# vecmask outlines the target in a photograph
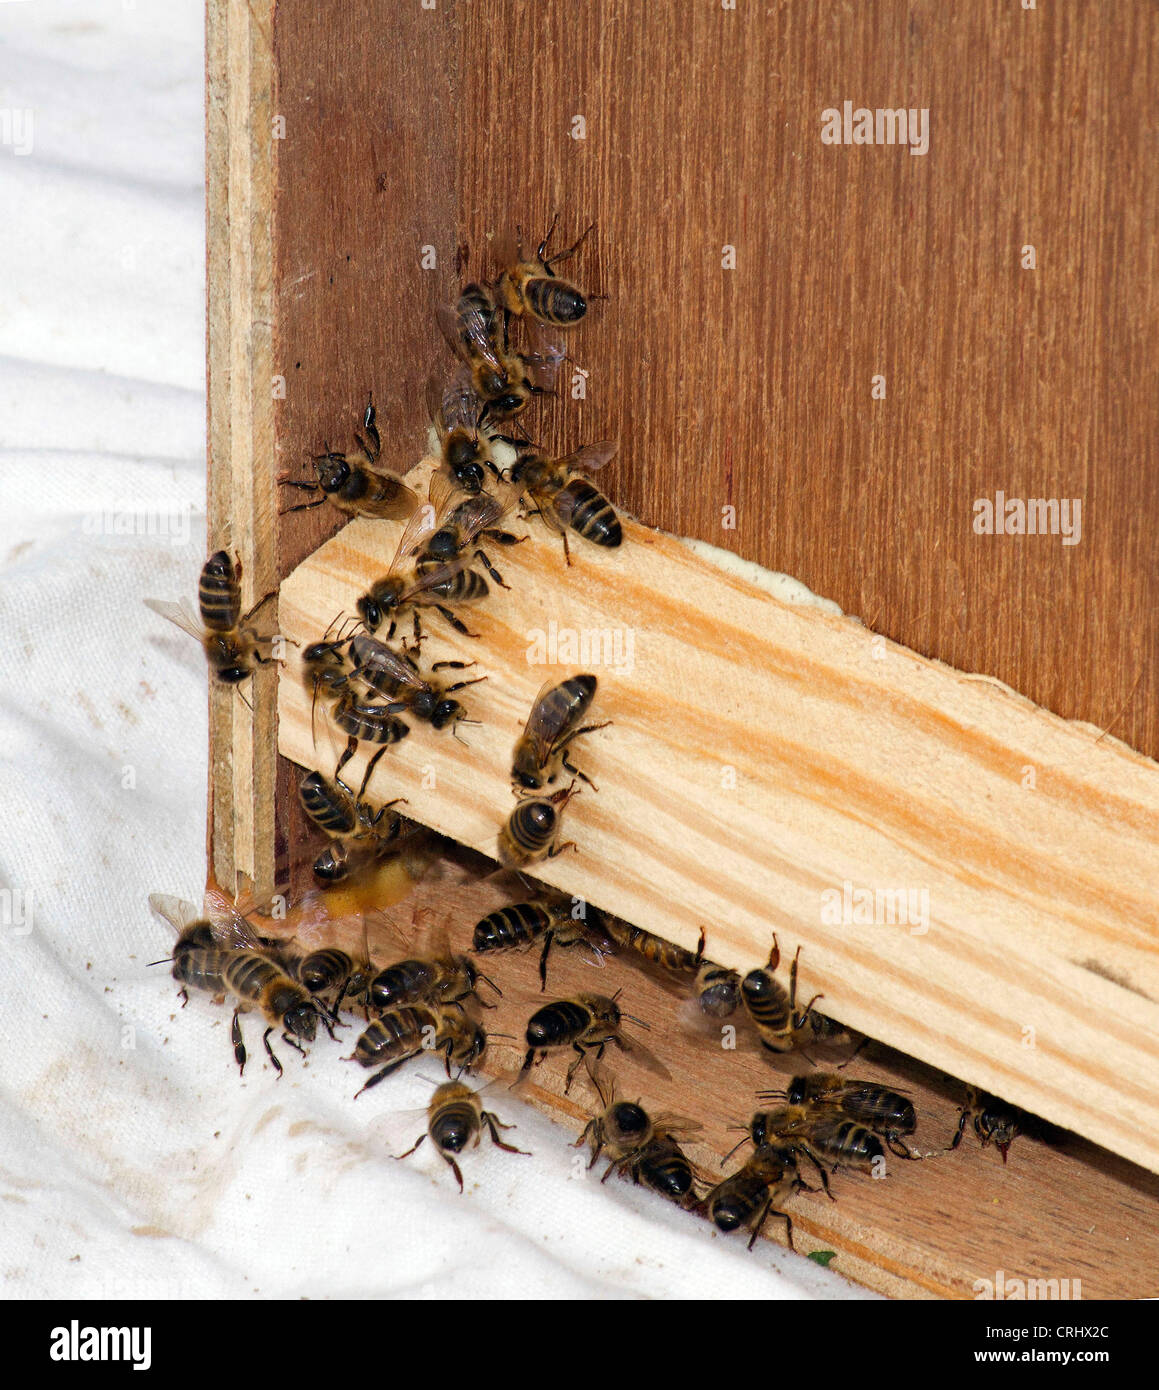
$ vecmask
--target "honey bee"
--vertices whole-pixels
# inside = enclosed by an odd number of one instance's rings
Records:
[[[227,684],[237,684],[252,674],[256,665],[273,664],[273,656],[262,656],[259,648],[261,643],[274,643],[275,637],[260,637],[247,626],[249,619],[270,595],[261,600],[243,617],[241,613],[241,565],[222,550],[211,555],[201,571],[199,589],[200,623],[185,601],[177,604],[150,598],[144,600],[147,606],[176,625],[202,643],[210,667],[217,679]]]
[[[468,719],[463,704],[450,697],[457,691],[483,681],[486,677],[461,680],[445,687],[439,681],[423,677],[413,659],[405,653],[397,653],[371,636],[359,634],[350,639],[349,656],[353,674],[374,694],[391,701],[439,731],[449,726],[454,733],[459,723],[478,723]],[[464,670],[475,664],[458,661],[443,661],[432,664],[432,673],[445,669]]]
[[[519,488],[530,510],[538,514],[549,528],[562,538],[567,565],[572,564],[567,533],[569,529],[591,543],[607,548],[619,547],[623,540],[622,526],[613,506],[599,489],[584,476],[584,471],[593,472],[604,466],[617,453],[618,445],[615,441],[599,441],[562,458],[549,458],[531,449],[522,450],[510,470],[510,481]]]
[[[542,898],[501,908],[475,923],[472,948],[477,954],[524,949],[542,939],[539,969],[542,990],[546,988],[546,971],[548,955],[553,946],[566,947],[585,944],[601,956],[612,944],[600,934],[598,922],[593,923],[573,917],[572,900],[565,898],[554,899]]]
[[[774,1141],[783,1142],[809,1157],[820,1173],[825,1191],[829,1192],[828,1180],[823,1164],[827,1162],[834,1167],[852,1167],[871,1172],[876,1162],[885,1161],[885,1152],[880,1139],[872,1130],[848,1117],[836,1106],[820,1104],[782,1106],[768,1111],[758,1111],[752,1116],[747,1135],[757,1147]]]
[[[768,1216],[774,1214],[785,1219],[788,1247],[794,1250],[791,1219],[780,1205],[797,1190],[806,1187],[799,1175],[795,1153],[792,1147],[779,1142],[761,1144],[738,1172],[725,1179],[710,1191],[700,1205],[719,1230],[730,1232],[744,1225],[752,1229],[747,1248],[751,1250]]]
[[[498,529],[498,522],[515,507],[519,494],[509,485],[496,492],[465,493],[449,475],[437,472],[431,479],[429,495],[435,514],[434,529],[426,538],[416,562],[417,572],[421,574],[428,567],[445,565],[454,561],[468,558],[466,553],[480,536],[485,536],[503,546],[517,545],[526,539]],[[504,588],[509,588],[482,548],[476,547],[471,558],[482,565],[495,583]]]
[[[172,973],[185,994],[190,987],[222,997],[229,995],[236,1001],[231,1026],[231,1037],[235,1058],[243,1075],[247,1056],[240,1025],[240,1013],[256,1009],[262,1013],[267,1024],[262,1043],[279,1078],[284,1070],[270,1043],[270,1034],[280,1027],[284,1042],[304,1053],[300,1040],[313,1042],[319,1020],[334,1037],[330,1019],[304,987],[288,975],[272,945],[255,934],[241,915],[235,911],[210,922],[210,933],[192,905],[164,895],[150,895],[150,907],[177,930],[179,947],[175,953]],[[216,943],[213,947],[193,943],[207,940],[210,934]]]
[[[461,1193],[463,1189],[462,1175],[455,1157],[469,1147],[477,1147],[481,1140],[483,1125],[487,1127],[493,1144],[505,1151],[527,1156],[527,1152],[506,1143],[499,1137],[498,1130],[515,1128],[500,1122],[494,1113],[483,1109],[479,1093],[460,1081],[456,1080],[439,1085],[429,1102],[427,1130],[408,1151],[395,1157],[401,1160],[413,1154],[429,1135],[436,1150],[453,1171]]]
[[[708,961],[701,961],[693,987],[693,993],[700,1012],[710,1018],[721,1019],[729,1017],[735,1012],[740,1000],[740,977],[737,972]]]
[[[582,1062],[591,1070],[586,1057],[593,1051],[598,1062],[610,1042],[622,1051],[633,1053],[642,1064],[667,1077],[667,1071],[639,1042],[627,1040],[621,1032],[621,1021],[627,1019],[647,1028],[643,1021],[622,1012],[616,1001],[620,994],[611,998],[595,994],[581,994],[569,999],[552,1001],[535,1012],[529,1020],[526,1030],[527,1050],[519,1078],[524,1078],[537,1060],[541,1062],[549,1051],[569,1047],[578,1054],[568,1069],[564,1093],[569,1091],[576,1071]]]
[[[698,950],[694,953],[620,919],[608,917],[606,927],[608,934],[617,945],[638,955],[646,962],[671,975],[697,974],[701,965],[706,938],[703,928],[700,932]]]
[[[550,263],[546,258],[546,251],[558,219],[558,212],[533,257],[526,258],[520,241],[517,263],[503,272],[496,284],[497,295],[504,308],[514,315],[528,314],[545,324],[561,328],[573,327],[586,315],[588,304],[584,295],[575,285],[556,277],[553,266],[575,255],[595,224],[588,227],[571,247],[552,256]]]
[[[400,741],[410,733],[409,726],[394,713],[396,706],[391,704],[384,705],[359,699],[355,692],[347,690],[333,706],[331,714],[334,721],[348,736],[346,746],[336,765],[335,781],[341,785],[341,772],[356,752],[360,741],[381,745],[369,760],[358,795],[360,801],[375,767],[390,745]]]
[[[508,817],[498,836],[498,854],[501,862],[508,867],[531,864],[545,857],[554,858],[569,848],[578,849],[574,841],[557,843],[562,811],[572,797],[577,794],[574,780],[569,786],[550,797],[529,798],[519,801]]]
[[[500,420],[510,419],[522,412],[535,394],[548,393],[553,387],[564,352],[554,341],[541,341],[530,351],[515,351],[509,345],[505,313],[489,289],[479,284],[466,286],[455,305],[442,305],[436,312],[437,321],[449,346],[471,373],[471,386],[489,418]]]
[[[457,558],[446,564],[429,562],[416,570],[416,560],[439,525],[436,509],[428,504],[418,508],[404,527],[388,572],[357,600],[356,607],[367,631],[373,633],[389,618],[388,640],[393,637],[398,617],[408,609],[413,610],[415,646],[422,642],[419,607],[434,607],[452,627],[464,635],[475,636],[451,611],[448,604],[477,601],[489,594],[486,580],[469,567],[469,561]]]
[[[770,1051],[781,1052],[791,1051],[797,1045],[808,1027],[813,1005],[821,995],[816,995],[802,1013],[796,1009],[798,967],[800,946],[795,954],[790,976],[790,989],[787,993],[773,975],[781,957],[775,934],[773,944],[766,967],[749,972],[741,982],[740,997],[745,1009],[756,1028],[762,1045]]]
[[[480,981],[486,984],[501,998],[503,993],[496,984],[479,970],[469,956],[444,951],[439,954],[401,960],[379,972],[370,983],[370,996],[373,1006],[382,1009],[396,1009],[409,1004],[422,1003],[437,1007],[460,1002],[469,997],[478,999],[477,988]]]
[[[960,1144],[967,1122],[972,1120],[974,1131],[983,1148],[993,1143],[1000,1153],[1005,1165],[1009,1148],[1019,1135],[1030,1127],[1031,1118],[1027,1113],[1007,1104],[997,1097],[973,1087],[968,1087],[966,1102],[962,1107],[956,1131],[949,1149],[956,1149]]]
[[[783,1096],[789,1106],[825,1105],[837,1107],[847,1117],[882,1135],[891,1149],[900,1157],[911,1157],[900,1136],[914,1134],[916,1127],[916,1117],[913,1103],[901,1093],[872,1082],[845,1078],[838,1073],[817,1072],[792,1078],[784,1092],[767,1091],[759,1093],[762,1099]]]
[[[321,882],[332,883],[348,877],[354,867],[363,862],[378,862],[395,847],[404,823],[403,818],[390,810],[406,798],[397,798],[376,809],[366,802],[353,796],[342,783],[330,784],[318,771],[309,773],[299,785],[299,797],[303,808],[312,821],[337,841],[320,854],[314,865],[314,874]]]
[[[491,438],[482,425],[483,404],[471,386],[471,373],[465,368],[460,368],[444,389],[437,377],[429,379],[427,387],[427,403],[439,441],[443,469],[463,492],[472,495],[482,491],[490,474],[497,478],[500,474],[491,450]]]
[[[640,1104],[616,1100],[614,1081],[605,1080],[597,1070],[592,1078],[604,1107],[603,1111],[590,1121],[574,1146],[589,1144],[591,1155],[588,1167],[592,1168],[602,1153],[607,1151],[610,1161],[601,1181],[606,1182],[612,1171],[629,1173],[637,1185],[642,1184],[681,1204],[692,1190],[693,1176],[692,1166],[673,1137],[674,1132],[699,1130],[698,1123],[677,1116],[659,1115],[652,1119]]]
[[[561,767],[591,785],[590,779],[572,765],[568,758],[568,746],[579,736],[608,726],[611,721],[578,727],[596,694],[597,679],[593,674],[579,674],[557,684],[546,683],[537,694],[523,733],[513,749],[512,778],[520,789],[538,790],[558,777]]]
[[[381,454],[381,441],[376,422],[375,408],[371,399],[367,404],[362,423],[368,439],[355,432],[355,438],[367,463],[361,464],[350,460],[345,454],[328,450],[313,459],[316,481],[298,481],[284,477],[279,479],[280,484],[301,490],[322,493],[316,500],[285,509],[282,515],[323,505],[328,501],[348,515],[381,519],[400,520],[410,516],[419,502],[416,495],[395,475],[377,470],[374,466]]]
[[[365,1068],[379,1067],[356,1095],[376,1085],[423,1051],[443,1052],[448,1077],[452,1060],[464,1071],[471,1071],[487,1049],[487,1033],[458,1005],[436,1006],[417,1003],[389,1010],[371,1023],[358,1039],[351,1058]]]

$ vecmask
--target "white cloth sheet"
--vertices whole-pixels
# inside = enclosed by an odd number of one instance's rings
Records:
[[[253,1060],[240,1081],[228,1042],[229,1012],[200,997],[182,1012],[166,966],[146,967],[172,944],[145,904],[151,890],[199,900],[204,878],[206,671],[198,646],[144,608],[143,597],[193,598],[205,547],[203,16],[198,0],[0,3],[0,490],[0,753],[0,966],[4,1068],[0,1086],[0,1266],[7,1298],[66,1297],[867,1297],[835,1274],[764,1243],[754,1252],[629,1183],[584,1180],[565,1133],[502,1091],[492,1103],[530,1159],[485,1147],[464,1157],[465,1196],[428,1143],[407,1163],[390,1162],[374,1124],[385,1111],[423,1105],[430,1084],[407,1074],[354,1103],[356,1076],[337,1045],[317,1045],[306,1065],[284,1048],[285,1079],[264,1066],[256,1026],[247,1030]]]

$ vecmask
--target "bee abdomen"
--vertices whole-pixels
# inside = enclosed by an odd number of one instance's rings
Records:
[[[199,603],[202,620],[207,628],[217,631],[227,631],[237,626],[241,608],[240,587],[234,565],[227,552],[219,551],[210,557],[202,569],[199,582]]]
[[[537,318],[546,323],[558,326],[569,326],[579,322],[587,313],[587,302],[582,293],[574,287],[557,279],[542,277],[533,277],[526,282],[523,293],[529,311]]]
[[[556,832],[558,817],[554,807],[547,801],[535,799],[520,802],[512,812],[507,823],[508,833],[516,848],[528,854],[538,854],[550,845]]]
[[[497,951],[512,949],[528,945],[542,935],[549,924],[549,914],[540,906],[530,902],[506,907],[490,914],[475,925],[473,937],[473,949],[478,952]]]
[[[817,1149],[836,1162],[870,1164],[876,1159],[884,1157],[884,1149],[879,1139],[868,1128],[851,1120],[841,1120],[835,1123],[811,1130],[808,1137]]]
[[[224,973],[228,958],[228,953],[218,949],[192,946],[177,950],[174,960],[172,977],[186,987],[217,993],[223,992],[226,988]]]
[[[431,1137],[440,1149],[455,1153],[461,1152],[479,1132],[478,1118],[474,1105],[469,1102],[453,1102],[442,1107],[431,1126]]]
[[[333,719],[346,732],[369,742],[387,744],[399,741],[408,735],[410,730],[408,725],[390,712],[388,707],[343,699],[333,710]]]
[[[381,1008],[394,1008],[419,1000],[432,989],[435,982],[436,972],[432,964],[417,958],[398,962],[379,973],[371,983],[370,992],[372,1004]]]
[[[389,1011],[372,1023],[360,1036],[355,1047],[355,1056],[362,1066],[371,1066],[384,1060],[419,1050],[422,1045],[424,1029],[431,1027],[438,1029],[439,1019],[426,1008],[403,1007]]]
[[[336,948],[326,948],[309,953],[299,962],[297,968],[298,978],[308,991],[315,994],[329,988],[350,977],[353,972],[354,964],[350,956]]]
[[[527,1025],[526,1039],[529,1045],[543,1047],[567,1044],[586,1030],[592,1022],[592,1013],[583,1005],[571,1000],[561,1000],[545,1006],[533,1014]]]
[[[230,990],[240,997],[251,1000],[257,1000],[265,987],[284,973],[271,961],[261,954],[250,951],[237,951],[229,953],[224,972],[224,979]]]
[[[688,1194],[692,1185],[692,1169],[688,1160],[673,1140],[665,1137],[654,1141],[645,1147],[634,1166],[636,1170],[636,1180],[673,1200],[680,1200]]]
[[[560,496],[568,495],[572,501],[569,524],[574,531],[588,541],[609,548],[618,547],[622,542],[622,530],[620,521],[611,503],[595,486],[583,479],[573,479],[562,492]]]
[[[311,772],[301,783],[299,789],[300,800],[304,810],[319,827],[328,833],[336,836],[353,832],[356,827],[356,814],[349,798],[326,782],[319,772]]]

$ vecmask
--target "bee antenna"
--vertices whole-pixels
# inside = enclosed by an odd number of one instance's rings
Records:
[[[647,1031],[651,1031],[651,1025],[636,1017],[626,1013],[622,1013],[621,1017],[630,1021],[645,1029]]]
[[[500,997],[504,996],[502,990],[487,976],[482,971],[477,971],[477,978],[486,982],[495,992]]]
[[[170,956],[170,957],[147,963],[146,969],[160,964],[172,962],[175,958],[175,956]]]
[[[721,1160],[721,1168],[731,1158],[733,1154],[747,1142],[749,1137],[746,1130],[746,1136],[739,1141]],[[729,1127],[734,1129],[737,1127]]]

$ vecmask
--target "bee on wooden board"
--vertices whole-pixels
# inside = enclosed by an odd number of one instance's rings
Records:
[[[355,796],[341,782],[331,784],[318,771],[311,771],[299,784],[299,801],[309,818],[335,841],[316,859],[313,871],[319,880],[330,884],[346,878],[359,864],[377,861],[395,848],[404,823],[403,818],[390,810],[406,798],[397,798],[377,808]]]
[[[781,958],[775,933],[772,947],[766,967],[750,971],[741,981],[740,992],[741,1001],[759,1036],[761,1044],[770,1051],[785,1052],[793,1050],[806,1033],[813,1006],[822,995],[816,994],[802,1013],[796,1008],[798,967],[801,948],[797,950],[791,969],[789,992],[776,980],[774,974]]]
[[[594,699],[598,684],[596,676],[584,673],[554,684],[550,680],[541,688],[534,701],[523,733],[515,744],[512,763],[512,780],[520,790],[537,791],[558,778],[561,768],[591,785],[591,780],[569,761],[569,745],[578,737],[608,726],[612,721],[585,725],[580,723]]]
[[[407,1152],[394,1156],[399,1160],[407,1158],[416,1151],[429,1135],[435,1149],[452,1170],[462,1193],[463,1179],[456,1158],[468,1148],[479,1146],[485,1125],[494,1145],[507,1152],[528,1156],[528,1152],[511,1145],[500,1138],[498,1131],[516,1128],[500,1121],[493,1112],[483,1109],[481,1094],[457,1079],[438,1086],[430,1100],[427,1113],[427,1129]]]
[[[415,646],[422,641],[419,608],[433,607],[451,626],[464,635],[475,636],[453,613],[449,605],[480,600],[489,594],[486,580],[470,568],[470,562],[459,557],[446,563],[427,563],[417,570],[416,562],[441,524],[434,505],[424,504],[413,513],[403,530],[388,571],[357,600],[356,607],[367,632],[376,633],[383,623],[390,621],[386,641],[393,637],[399,617],[409,609],[413,614]]]
[[[740,1001],[740,989],[741,979],[738,972],[703,959],[697,971],[693,987],[693,994],[697,1007],[703,1016],[714,1019],[726,1019],[734,1013]]]
[[[388,1010],[370,1024],[359,1037],[351,1058],[365,1068],[378,1068],[356,1095],[375,1086],[423,1051],[442,1052],[448,1077],[452,1061],[457,1063],[462,1071],[471,1071],[485,1054],[488,1034],[460,1005],[437,1005],[415,1003]]]
[[[874,1171],[875,1164],[885,1163],[885,1150],[879,1137],[867,1127],[849,1118],[836,1106],[813,1104],[778,1107],[753,1114],[745,1137],[736,1147],[750,1139],[756,1148],[774,1141],[784,1144],[809,1157],[821,1174],[823,1188],[829,1193],[828,1178],[823,1165],[857,1168],[862,1171]]]
[[[554,858],[569,848],[579,850],[574,841],[558,842],[563,808],[577,792],[574,779],[570,786],[549,797],[531,797],[519,801],[506,820],[498,835],[498,858],[507,867],[525,866],[544,858]]]
[[[498,479],[500,471],[492,453],[492,434],[485,428],[483,403],[474,391],[469,370],[461,366],[445,386],[436,376],[429,378],[427,386],[427,404],[439,442],[442,469],[463,492],[472,495],[481,492],[491,478]]]
[[[511,485],[500,485],[499,491],[466,493],[446,473],[436,472],[430,479],[429,500],[435,514],[434,528],[426,538],[416,561],[417,572],[421,574],[427,567],[444,565],[457,560],[477,560],[499,587],[509,588],[482,548],[477,546],[471,555],[466,554],[481,536],[504,546],[513,546],[527,539],[499,529],[498,524],[517,504],[518,494]]]
[[[714,1187],[699,1205],[720,1231],[730,1232],[745,1225],[752,1231],[747,1247],[751,1250],[769,1215],[777,1215],[785,1221],[789,1248],[794,1249],[791,1219],[781,1205],[799,1189],[808,1188],[798,1173],[796,1154],[792,1146],[777,1141],[759,1146],[740,1170]]]
[[[570,1048],[577,1054],[567,1073],[564,1095],[569,1091],[577,1069],[582,1062],[591,1070],[587,1055],[594,1052],[596,1061],[600,1060],[607,1045],[612,1044],[658,1074],[667,1078],[669,1074],[660,1062],[639,1042],[626,1039],[621,1030],[622,1019],[626,1019],[646,1028],[644,1021],[621,1012],[617,1002],[618,993],[611,998],[596,994],[583,993],[573,998],[553,1001],[540,1008],[529,1019],[525,1033],[527,1048],[519,1079],[523,1079],[537,1061],[542,1062],[549,1051]]]
[[[479,982],[486,984],[499,998],[503,992],[489,977],[481,972],[468,955],[453,953],[441,934],[427,954],[397,961],[380,971],[370,983],[370,1001],[378,1009],[393,1009],[415,1003],[424,1003],[436,1007],[459,1003],[470,998],[485,1007],[493,1007],[478,997]]]
[[[227,684],[237,684],[252,674],[257,665],[273,664],[273,657],[261,655],[260,644],[275,642],[276,636],[259,637],[248,625],[249,619],[272,595],[267,595],[246,614],[241,616],[241,564],[222,550],[211,555],[202,569],[199,582],[200,623],[185,600],[177,604],[150,598],[144,600],[147,606],[201,642],[210,667],[217,679]]]
[[[331,1019],[304,987],[289,975],[270,943],[258,937],[237,911],[210,920],[211,932],[219,944],[212,947],[192,943],[206,940],[204,921],[192,905],[170,896],[153,894],[149,899],[151,909],[177,930],[179,949],[175,952],[172,975],[181,984],[183,993],[193,987],[221,998],[231,995],[235,1002],[230,1034],[235,1057],[242,1074],[247,1057],[239,1017],[242,1012],[260,1011],[267,1023],[262,1042],[279,1079],[284,1071],[268,1039],[275,1030],[281,1028],[283,1041],[304,1054],[302,1042],[313,1042],[319,1020],[334,1037]]]
[[[637,955],[648,964],[669,975],[698,975],[706,942],[705,932],[701,928],[697,950],[695,953],[615,917],[608,916],[606,923],[607,933],[616,945]]]
[[[599,927],[603,917],[588,906],[582,919],[575,916],[574,900],[566,898],[541,898],[527,902],[514,904],[494,911],[475,924],[472,949],[478,954],[526,949],[541,940],[539,968],[542,989],[546,989],[547,961],[552,947],[588,946],[598,958],[611,949],[612,944]]]
[[[784,1092],[766,1091],[758,1093],[760,1099],[784,1098],[789,1107],[812,1106],[836,1107],[845,1116],[883,1136],[891,1150],[900,1157],[912,1157],[900,1137],[916,1132],[916,1117],[913,1103],[904,1095],[888,1087],[868,1081],[846,1078],[835,1072],[818,1072],[793,1077]]]
[[[562,538],[566,564],[572,564],[567,534],[569,530],[593,544],[606,548],[617,548],[623,540],[622,526],[614,508],[604,495],[584,474],[602,468],[615,454],[619,445],[614,441],[599,441],[561,458],[547,457],[531,449],[521,451],[509,474],[512,483],[519,489],[531,511],[539,515],[548,527]]]
[[[466,286],[455,304],[439,306],[435,316],[448,345],[470,372],[472,389],[482,402],[487,418],[506,421],[523,412],[534,395],[551,393],[564,355],[561,345],[539,333],[528,351],[515,350],[509,345],[506,314],[490,289],[477,283]]]
[[[525,256],[520,239],[516,262],[503,271],[496,284],[496,296],[507,311],[516,316],[527,314],[545,324],[560,328],[570,328],[580,322],[587,313],[587,298],[577,286],[559,278],[555,273],[554,266],[573,257],[594,227],[594,223],[585,230],[571,247],[547,259],[547,248],[558,221],[558,212],[532,257]]]
[[[315,500],[285,509],[283,515],[324,505],[328,501],[348,515],[380,519],[401,520],[410,516],[419,502],[416,496],[396,475],[378,470],[374,467],[381,453],[381,441],[376,422],[375,406],[369,400],[363,418],[365,437],[355,431],[355,438],[366,462],[361,464],[348,458],[345,454],[328,450],[312,460],[317,478],[313,481],[297,481],[284,476],[278,480],[282,485],[321,494]]]
[[[1027,1113],[1005,1103],[1001,1099],[974,1087],[968,1087],[966,1100],[961,1110],[956,1131],[950,1146],[951,1151],[959,1146],[968,1121],[972,1121],[974,1131],[982,1146],[986,1147],[993,1143],[998,1150],[1005,1165],[1010,1146],[1019,1135],[1034,1126],[1034,1120]]]
[[[337,763],[334,776],[335,782],[341,784],[341,775],[347,763],[355,756],[360,742],[368,742],[379,746],[368,762],[357,797],[361,800],[375,767],[389,747],[409,735],[410,727],[395,714],[396,705],[363,700],[354,691],[347,689],[332,707],[331,716],[337,727],[347,734],[346,746]]]
[[[643,1185],[678,1203],[683,1203],[693,1188],[693,1168],[673,1136],[681,1132],[693,1132],[701,1128],[698,1123],[675,1115],[661,1114],[652,1119],[639,1103],[617,1100],[614,1080],[596,1068],[591,1076],[604,1109],[588,1123],[574,1146],[589,1145],[591,1156],[588,1167],[592,1168],[602,1153],[607,1153],[610,1161],[601,1181],[605,1183],[613,1170],[629,1174],[637,1185]]]
[[[397,704],[400,710],[406,711],[438,730],[450,727],[454,733],[460,723],[474,724],[461,702],[451,697],[458,691],[483,681],[486,677],[467,679],[444,685],[433,673],[443,670],[465,670],[475,664],[451,660],[432,663],[430,677],[424,677],[409,654],[396,652],[368,634],[358,634],[350,638],[348,652],[351,676],[361,682],[370,693]]]

